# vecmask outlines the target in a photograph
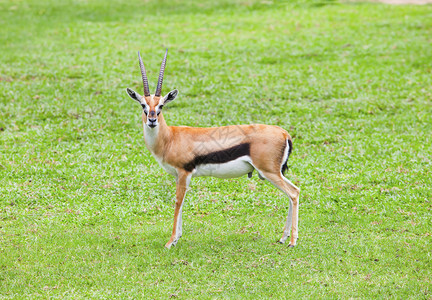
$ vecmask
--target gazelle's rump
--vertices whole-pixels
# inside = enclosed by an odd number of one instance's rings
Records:
[[[292,143],[291,139],[287,139],[287,144],[285,148],[284,147],[283,162],[281,168],[281,172],[284,176],[285,171],[288,169],[288,165],[287,165],[289,157],[292,151]]]

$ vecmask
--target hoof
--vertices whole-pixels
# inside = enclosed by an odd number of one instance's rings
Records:
[[[279,240],[275,242],[279,244],[284,244],[284,242],[285,241]]]
[[[287,247],[292,248],[294,248],[296,246],[291,244]]]
[[[170,249],[172,247],[176,246],[176,245],[178,241],[178,239],[171,242],[168,242],[165,246],[165,248]]]

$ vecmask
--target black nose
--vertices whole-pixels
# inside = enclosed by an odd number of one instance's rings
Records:
[[[154,123],[158,120],[155,118],[150,118],[148,120],[152,123]]]

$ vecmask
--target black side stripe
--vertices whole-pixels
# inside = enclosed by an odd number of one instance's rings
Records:
[[[250,143],[244,143],[222,150],[208,153],[208,154],[196,156],[193,160],[185,164],[183,167],[186,171],[191,172],[199,165],[204,164],[219,164],[226,163],[230,161],[234,160],[242,156],[250,155]]]

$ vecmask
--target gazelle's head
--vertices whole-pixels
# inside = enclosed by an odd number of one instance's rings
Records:
[[[139,51],[138,53],[139,61],[142,77],[144,88],[144,96],[142,96],[131,89],[127,88],[126,90],[129,96],[133,99],[140,103],[143,109],[145,116],[145,124],[150,128],[154,128],[159,125],[158,119],[164,105],[173,100],[174,100],[178,93],[177,89],[170,91],[166,96],[162,97],[161,94],[164,72],[166,64],[167,53],[167,49],[164,58],[161,65],[157,86],[155,94],[151,96],[149,89],[148,81],[145,69]]]

